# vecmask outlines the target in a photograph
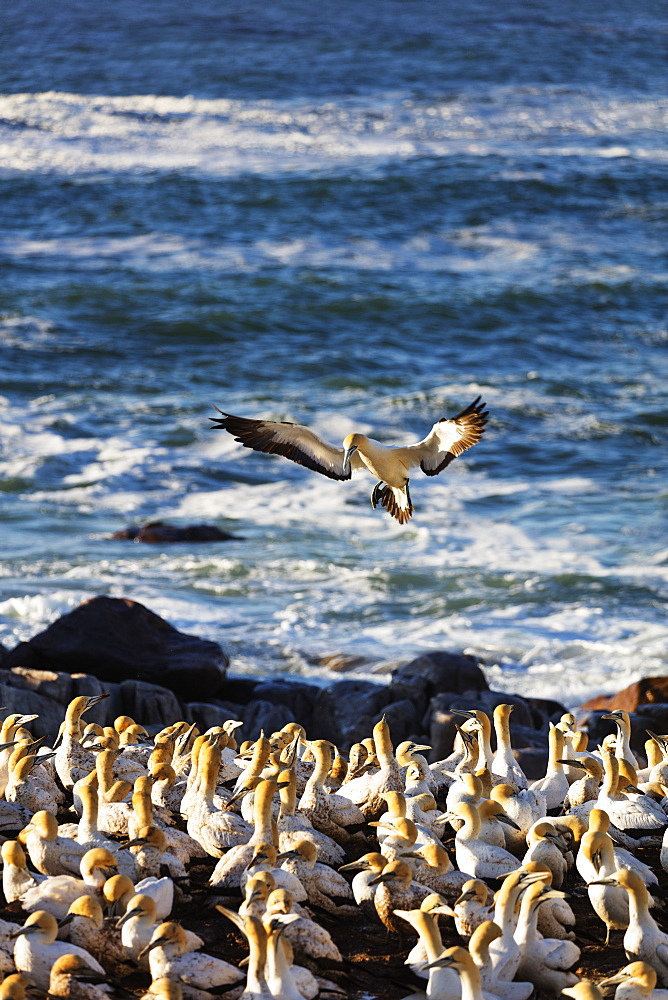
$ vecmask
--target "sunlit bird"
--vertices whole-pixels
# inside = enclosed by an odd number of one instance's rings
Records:
[[[214,428],[226,429],[243,446],[261,452],[278,454],[334,480],[348,480],[356,469],[366,469],[378,479],[370,496],[373,508],[380,504],[401,523],[406,523],[414,511],[409,492],[410,471],[418,467],[425,475],[434,476],[443,471],[452,460],[477,443],[484,432],[488,413],[480,396],[453,418],[439,420],[423,440],[403,447],[388,447],[358,432],[346,435],[341,448],[329,444],[307,427],[289,422],[279,422],[238,417],[218,410],[222,418],[211,418]]]

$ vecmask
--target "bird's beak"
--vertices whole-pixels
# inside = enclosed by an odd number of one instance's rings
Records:
[[[170,939],[164,937],[160,937],[152,941],[142,949],[137,958],[141,958],[147,954],[153,949],[162,945]]]
[[[511,818],[504,814],[498,814],[496,818],[500,822],[513,828],[517,830],[521,829],[519,825],[512,820]]]
[[[58,922],[58,926],[61,927],[66,926],[72,922],[74,918],[74,914],[69,913]]]
[[[358,860],[344,865],[339,867],[338,871],[364,870],[369,867],[366,862],[362,863],[362,862]]]
[[[344,474],[350,473],[351,469],[351,459],[353,454],[358,450],[357,446],[353,445],[345,450],[344,454],[343,463],[343,470]]]

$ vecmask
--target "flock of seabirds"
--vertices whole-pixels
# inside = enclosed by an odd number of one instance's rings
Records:
[[[658,874],[637,857],[637,845],[653,845],[664,869],[668,869],[668,738],[652,734],[645,744],[646,762],[632,753],[629,716],[623,710],[609,714],[616,731],[594,749],[570,712],[549,729],[549,759],[544,777],[529,784],[512,751],[509,704],[497,705],[491,718],[479,709],[463,711],[451,756],[432,764],[426,760],[427,746],[405,740],[395,748],[385,716],[345,755],[326,739],[310,738],[297,722],[238,745],[237,720],[202,732],[180,720],[151,737],[142,725],[125,715],[106,728],[84,717],[105,695],[72,699],[53,749],[30,735],[31,716],[7,714],[0,729],[0,827],[16,837],[2,842],[2,886],[11,921],[0,921],[0,1000],[42,996],[89,1000],[143,996],[144,1000],[204,999],[221,993],[233,1000],[308,1000],[356,995],[330,929],[342,920],[366,935],[370,925],[405,949],[415,985],[409,1000],[527,1000],[533,994],[599,1000],[607,989],[619,1000],[668,999],[668,970],[668,939],[651,912],[657,900]],[[575,917],[563,888],[566,880],[584,883],[604,938],[621,931],[628,964],[603,982],[579,981]],[[173,918],[173,907],[193,899],[217,926],[217,955],[208,954],[200,937]],[[233,928],[247,941],[247,961],[240,965],[221,957]],[[188,869],[209,859],[209,885],[191,885]],[[132,993],[122,984],[134,975]]]
[[[668,999],[668,936],[656,922],[658,874],[636,856],[638,845],[659,848],[660,865],[668,869],[668,738],[650,734],[642,762],[632,753],[629,717],[623,710],[611,713],[616,732],[593,749],[569,712],[550,728],[546,776],[529,784],[512,751],[509,705],[497,705],[491,718],[481,710],[464,711],[450,757],[430,764],[424,755],[430,748],[407,740],[395,748],[385,717],[346,753],[294,722],[279,731],[237,744],[237,720],[203,732],[181,720],[153,735],[127,715],[104,727],[83,718],[105,695],[72,699],[52,749],[33,737],[28,726],[37,717],[7,714],[0,728],[0,829],[15,837],[2,842],[2,884],[9,921],[0,921],[0,1000],[21,1000],[33,996],[94,1000],[141,996],[146,1000],[201,1000],[221,994],[233,1000],[308,1000],[359,995],[331,932],[342,920],[365,936],[373,926],[405,948],[414,988],[405,1000],[527,1000],[532,994],[600,1000],[605,989],[619,1000]],[[338,449],[301,425],[242,418],[223,413],[213,422],[251,449],[278,454],[334,479],[350,479],[353,469],[368,469],[377,479],[371,499],[403,524],[413,512],[408,483],[413,467],[434,476],[481,438],[488,414],[479,398],[454,417],[437,422],[422,442],[390,449],[360,433],[349,434]],[[577,979],[581,950],[576,941],[576,919],[562,886],[581,879],[606,939],[620,931],[629,964],[599,983]],[[209,915],[219,929],[219,955],[207,954],[204,941],[173,917],[188,902]],[[221,957],[232,934],[247,941],[247,957],[240,965]],[[206,858],[211,870],[208,886],[194,884],[190,872]]]

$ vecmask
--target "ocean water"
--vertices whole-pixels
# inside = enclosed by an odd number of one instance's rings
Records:
[[[466,650],[482,657],[494,687],[578,703],[647,674],[668,673],[667,404],[668,364],[665,44],[667,13],[647,0],[609,4],[567,0],[555,8],[536,2],[392,0],[314,5],[306,0],[276,0],[266,9],[237,1],[90,4],[66,0],[57,8],[18,1],[2,10],[0,130],[0,641],[10,648],[90,596],[102,593],[139,599],[180,628],[221,642],[236,672],[327,677],[329,656],[359,657],[363,674],[382,677],[390,665],[427,649]],[[336,483],[277,457],[254,454],[208,426],[213,404],[232,413],[304,422],[336,445],[354,428],[388,443],[410,442],[481,394],[491,417],[483,440],[438,477],[411,480],[415,517],[403,527],[370,506],[371,477]],[[244,538],[223,544],[148,546],[109,539],[127,524],[159,518],[180,523],[211,522]]]

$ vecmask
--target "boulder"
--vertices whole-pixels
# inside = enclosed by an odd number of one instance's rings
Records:
[[[428,741],[432,748],[428,755],[430,763],[444,759],[452,753],[457,728],[464,720],[460,717],[450,712],[449,707],[451,697],[447,695],[438,695],[432,700],[430,713],[428,713],[427,721]]]
[[[243,540],[241,536],[235,536],[221,530],[215,526],[203,524],[191,525],[181,527],[162,521],[155,521],[142,525],[133,525],[115,532],[111,538],[115,540],[130,540],[147,543],[207,542],[213,541],[217,542],[231,540]]]
[[[100,596],[91,599],[57,620],[44,631],[27,642],[20,643],[3,662],[6,669],[17,666],[43,671],[92,674],[104,682],[120,682],[131,679],[160,684],[181,696],[203,700],[218,695],[225,680],[228,658],[217,643],[181,632],[140,603],[127,599]]]
[[[162,727],[183,719],[184,711],[179,701],[171,690],[157,685],[135,680],[125,680],[120,685],[120,691],[124,714],[131,716],[137,722],[146,727],[158,725]]]
[[[622,709],[630,713],[636,711],[639,706],[651,703],[661,703],[668,702],[668,676],[656,676],[644,678],[630,685],[613,695],[592,698],[580,707],[584,710],[602,710],[611,711]]]
[[[314,736],[332,741],[345,752],[353,743],[372,735],[373,727],[385,707],[390,701],[390,691],[389,687],[365,680],[349,678],[339,681],[319,690],[314,705],[313,712],[315,731]],[[396,737],[391,733],[393,741]]]
[[[313,709],[320,690],[318,686],[297,680],[278,678],[261,682],[255,689],[253,697],[272,704],[283,706],[289,710],[291,717],[286,721],[294,721],[305,727],[308,736],[313,725]]]
[[[391,686],[391,701],[408,699],[414,703],[418,712],[423,714],[430,699],[443,692],[451,692],[455,694],[471,691],[485,691],[488,685],[478,660],[473,656],[442,651],[433,651],[422,655],[397,668],[392,673]]]
[[[529,782],[543,778],[546,774],[548,759],[548,750],[532,747],[524,747],[513,750],[513,754],[523,771]]]

